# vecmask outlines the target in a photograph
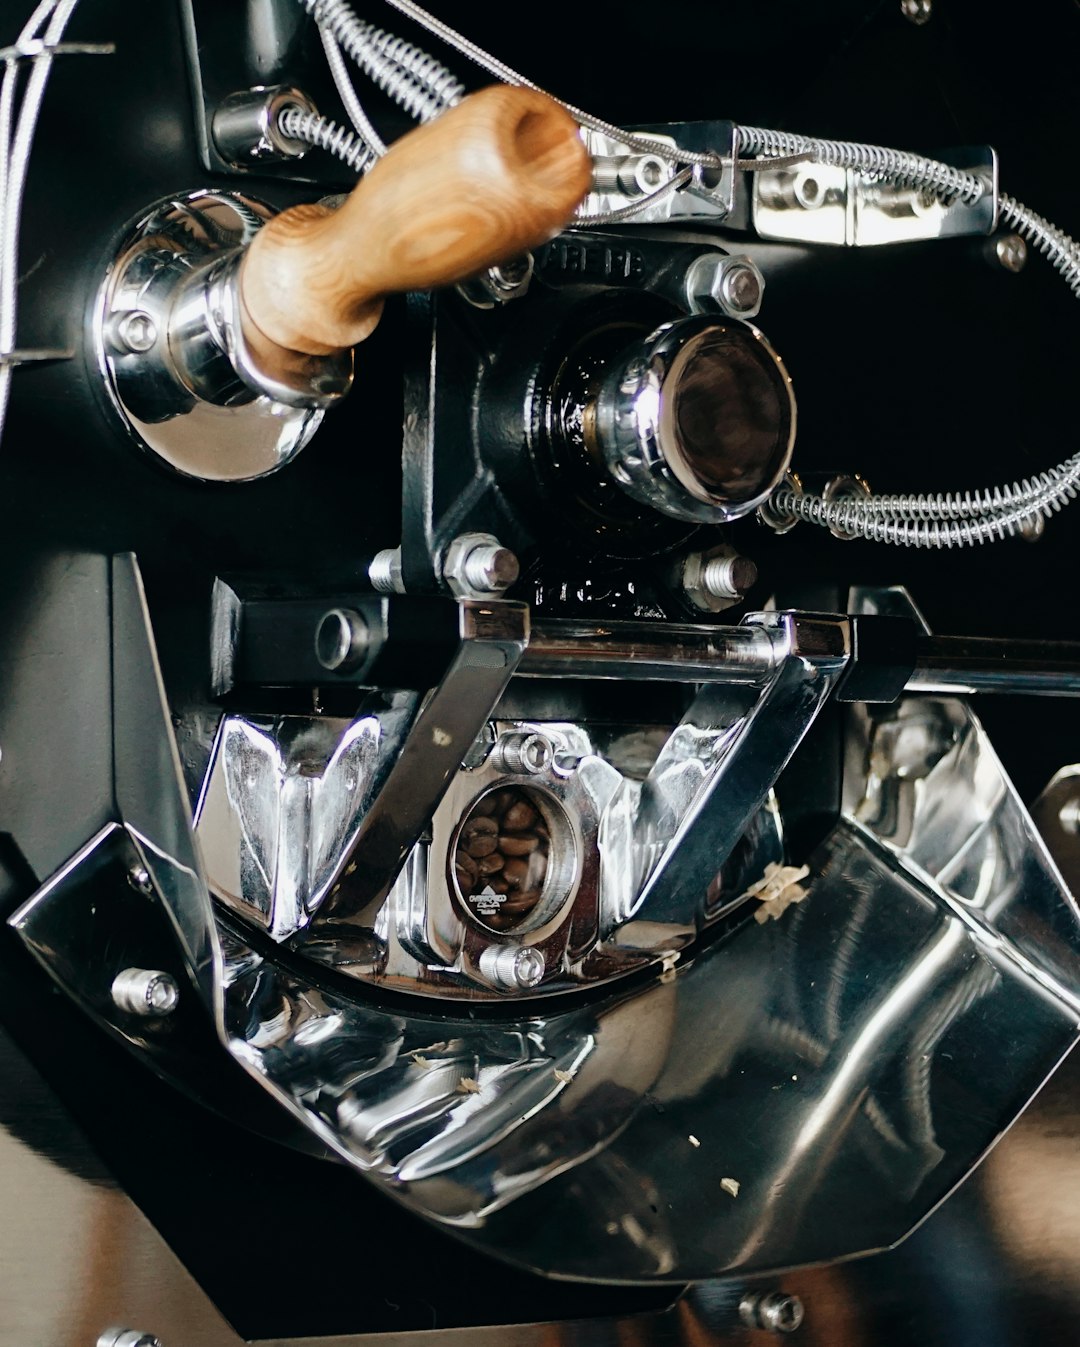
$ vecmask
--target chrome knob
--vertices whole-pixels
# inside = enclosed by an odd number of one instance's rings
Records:
[[[748,514],[766,499],[788,469],[795,438],[796,406],[787,369],[761,333],[748,323],[700,314],[665,324],[619,356],[584,415],[586,434],[613,479],[632,497],[672,517],[700,522],[723,522]]]

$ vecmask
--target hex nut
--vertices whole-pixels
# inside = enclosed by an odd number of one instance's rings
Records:
[[[733,318],[746,319],[755,317],[760,310],[765,288],[764,277],[752,259],[746,255],[731,255],[714,252],[701,255],[689,266],[684,283],[687,302],[692,313],[722,312]]]
[[[442,569],[442,577],[455,597],[496,598],[514,584],[520,572],[517,556],[493,535],[480,533],[469,533],[455,538],[447,550]]]

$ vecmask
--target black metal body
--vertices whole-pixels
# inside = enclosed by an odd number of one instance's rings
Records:
[[[485,420],[514,404],[528,349],[540,364],[562,326],[586,321],[558,290],[556,244],[541,258],[538,293],[496,315],[453,301],[397,301],[359,355],[357,388],[298,460],[275,477],[244,485],[207,485],[174,476],[134,446],[107,409],[86,338],[86,315],[118,235],[152,200],[203,185],[244,190],[279,207],[312,197],[311,186],[211,171],[202,163],[180,6],[83,0],[70,36],[117,43],[116,56],[58,60],[40,124],[27,196],[21,262],[20,345],[75,347],[75,360],[16,370],[11,414],[0,454],[0,496],[6,503],[0,551],[0,891],[4,916],[92,830],[99,813],[107,635],[93,623],[94,565],[75,555],[135,551],[142,566],[189,786],[199,781],[218,713],[211,688],[210,599],[215,575],[243,576],[276,592],[335,594],[364,590],[370,557],[401,542],[407,582],[429,587],[430,559],[461,526],[514,531],[529,566],[517,592],[548,616],[690,617],[655,559],[691,532],[673,521],[636,520],[641,537],[603,547],[561,509],[550,457],[515,484],[505,471],[514,435]],[[1005,189],[1075,233],[1080,195],[1063,151],[1077,126],[1074,80],[1080,10],[1068,0],[1040,0],[1007,22],[979,0],[940,0],[925,28],[906,23],[895,1],[839,0],[829,6],[770,0],[715,7],[682,0],[536,7],[520,25],[495,6],[444,0],[437,12],[562,96],[621,121],[731,119],[904,147],[990,141],[1000,151]],[[112,1167],[244,1335],[274,1337],[614,1315],[660,1307],[663,1295],[552,1285],[478,1260],[318,1159],[283,1153],[196,1109],[136,1067],[49,991],[5,929],[0,944],[0,1018],[74,1111]],[[1015,277],[988,264],[982,240],[860,251],[754,246],[769,285],[759,322],[788,365],[800,404],[799,469],[862,471],[877,490],[963,489],[1024,476],[1055,463],[1075,442],[1076,318],[1062,286],[1036,258]],[[725,535],[760,566],[751,606],[769,594],[840,593],[850,582],[907,584],[935,629],[974,636],[1080,639],[1070,588],[1076,523],[1067,512],[1032,546],[1016,539],[970,553],[914,553],[837,539],[804,525],[778,538],[748,518]],[[844,1282],[867,1334],[893,1322],[899,1342],[931,1313],[959,1325],[963,1301],[996,1256],[976,1196],[964,1195],[902,1251],[865,1264]],[[325,1233],[321,1265],[247,1266],[247,1276],[222,1276],[246,1250],[204,1238],[206,1189],[228,1190],[237,1162],[259,1198],[250,1220],[316,1221]],[[1080,706],[1068,701],[1004,699],[980,710],[1021,793],[1030,799],[1057,767],[1078,757]],[[1075,1281],[1067,1303],[1036,1292],[1044,1332],[981,1300],[980,1339],[1011,1344],[1070,1340],[1076,1329]],[[500,481],[463,520],[455,505],[479,463],[441,450],[479,423]],[[438,336],[439,493],[427,504],[434,468],[428,425],[403,419],[426,404],[431,322]],[[76,571],[88,597],[58,633],[37,623],[43,596]],[[591,692],[539,685],[513,693],[521,708],[580,712]],[[652,252],[654,270],[700,241],[623,229],[618,246]],[[589,292],[586,302],[634,309],[626,321],[643,325],[673,302],[658,282],[659,299]],[[156,1146],[131,1121],[158,1116],[178,1165],[155,1166]],[[912,1277],[924,1301],[913,1316],[889,1319]],[[363,1232],[363,1281],[381,1287],[378,1297],[354,1295],[357,1231]],[[970,1257],[938,1261],[957,1231]],[[638,693],[601,700],[625,715]],[[330,115],[341,116],[323,82],[316,93]],[[21,5],[7,7],[7,31],[24,18]],[[254,1283],[273,1292],[259,1303],[243,1290]],[[325,160],[326,186],[340,187],[341,174]],[[832,764],[836,745],[824,739],[818,760]]]

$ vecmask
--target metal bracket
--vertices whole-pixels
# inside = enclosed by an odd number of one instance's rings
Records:
[[[999,197],[998,158],[992,146],[978,146],[954,150],[937,157],[982,179],[985,190],[977,202],[943,201],[934,194],[894,185],[874,176],[811,160],[795,167],[759,170],[753,175],[752,212],[754,230],[762,239],[861,247],[966,235],[990,235],[997,226]]]
[[[658,924],[669,929],[677,945],[694,936],[703,919],[709,881],[718,873],[766,800],[776,781],[846,669],[851,656],[850,626],[846,618],[812,617],[793,613],[749,615],[744,624],[765,629],[773,640],[779,660],[774,672],[752,701],[746,689],[719,686],[703,688],[646,779],[635,829],[646,871],[631,918],[616,936],[618,944],[635,945],[640,938],[655,946]],[[699,754],[703,738],[710,754]]]

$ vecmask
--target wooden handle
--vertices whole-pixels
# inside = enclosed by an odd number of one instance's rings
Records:
[[[544,94],[522,88],[495,86],[469,96],[449,112],[400,139],[337,210],[310,204],[283,211],[257,234],[241,267],[240,288],[245,335],[255,346],[266,340],[299,352],[320,356],[362,341],[376,325],[387,293],[449,285],[515,256],[555,235],[567,223],[590,185],[591,165],[571,115]]]

